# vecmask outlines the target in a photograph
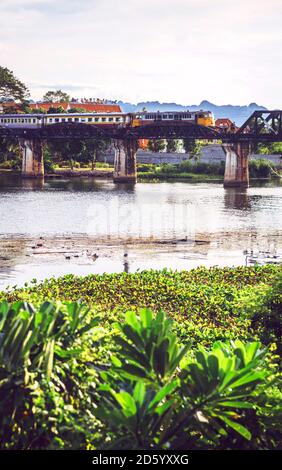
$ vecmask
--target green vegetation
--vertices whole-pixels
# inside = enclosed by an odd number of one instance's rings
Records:
[[[0,66],[0,100],[11,101],[15,101],[19,103],[24,104],[29,94],[28,88],[18,79],[14,75],[12,71],[7,68]]]
[[[69,102],[71,99],[71,97],[66,93],[61,90],[57,90],[55,91],[51,90],[51,91],[46,92],[43,97],[43,100],[46,102],[58,103],[59,102]]]
[[[266,144],[264,143],[258,144],[256,151],[259,154],[267,154],[274,155],[276,154],[281,155],[282,153],[282,142],[272,142],[274,143]]]
[[[215,163],[204,163],[199,160],[197,161],[185,160],[178,164],[171,164],[165,163],[156,165],[152,164],[139,164],[138,169],[141,179],[157,179],[180,178],[197,180],[198,179],[218,179],[222,180],[224,175],[225,166],[225,162]],[[257,160],[249,160],[249,166],[250,178],[262,178],[277,177],[280,170],[272,163],[264,159],[259,159]]]
[[[274,171],[275,165],[271,162],[265,159],[259,159],[257,160],[250,160],[249,163],[249,173],[251,178],[268,178],[272,176],[276,176]],[[280,170],[276,168],[276,172]]]
[[[175,178],[196,179],[223,179],[224,171],[224,162],[217,164],[211,164],[203,163],[199,161],[193,162],[190,160],[185,160],[178,164],[173,164],[165,163],[157,165],[153,165],[151,164],[147,165],[143,164],[138,166],[139,175],[141,179],[155,179],[153,178],[162,179]]]
[[[244,268],[198,268],[187,272],[149,271],[132,274],[91,275],[83,278],[70,275],[57,279],[53,278],[40,283],[35,282],[20,289],[14,287],[0,294],[0,440],[2,448],[37,449],[79,448],[190,449],[281,449],[281,349],[282,273],[279,267],[269,266]]]

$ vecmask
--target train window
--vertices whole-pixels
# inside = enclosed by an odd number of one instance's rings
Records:
[[[99,118],[95,117],[95,122],[99,122]]]
[[[102,122],[106,122],[106,118],[104,117],[102,117]]]
[[[109,122],[113,122],[113,118],[109,118],[109,120],[108,118]]]
[[[120,122],[121,119],[118,117],[116,118],[116,122]]]
[[[146,120],[151,119],[150,115],[146,115],[145,118]]]
[[[76,122],[79,122],[79,118],[74,118],[75,123]]]
[[[163,116],[163,119],[167,119],[168,117],[167,113],[166,115],[165,113]]]
[[[61,121],[64,122],[67,120],[64,118],[62,118]]]
[[[72,118],[67,118],[68,123],[69,122],[72,122]]]
[[[55,122],[57,123],[61,121],[60,120],[59,118],[55,118]]]
[[[37,119],[33,118],[33,123],[36,123],[36,120]]]
[[[88,122],[92,122],[92,118],[88,118]]]
[[[52,122],[54,120],[51,118],[49,118],[49,122]]]
[[[21,123],[24,123],[24,119],[21,119]]]

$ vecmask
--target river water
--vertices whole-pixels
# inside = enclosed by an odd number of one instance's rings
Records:
[[[255,182],[247,189],[223,188],[221,183],[160,182],[154,183],[145,182],[132,186],[114,184],[111,180],[93,179],[61,179],[29,180],[0,174],[0,288],[15,284],[20,285],[33,278],[42,279],[46,277],[68,273],[80,274],[127,271],[155,268],[189,269],[201,265],[238,265],[248,263],[248,252],[267,252],[271,255],[282,255],[282,185],[280,181]]]

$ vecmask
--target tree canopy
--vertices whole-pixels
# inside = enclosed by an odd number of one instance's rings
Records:
[[[69,102],[71,99],[71,97],[66,93],[61,90],[52,91],[50,90],[43,96],[43,100],[46,102],[58,103],[59,102]]]
[[[15,77],[12,71],[5,67],[0,66],[0,99],[7,101],[12,100],[10,101],[15,101],[23,103],[29,95],[29,91],[25,84]]]

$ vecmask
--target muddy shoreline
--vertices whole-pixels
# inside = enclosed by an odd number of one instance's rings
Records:
[[[91,237],[91,235],[78,234],[72,235],[57,235],[53,236],[47,235],[30,236],[26,235],[0,235],[0,267],[11,264],[19,257],[23,263],[36,262],[47,262],[48,258],[65,260],[74,259],[81,259],[85,262],[93,262],[99,256],[110,256],[123,250],[160,251],[183,250],[195,255],[206,253],[211,249],[220,251],[237,250],[242,251],[250,249],[277,251],[282,250],[282,231],[265,232],[257,233],[236,232],[200,233],[193,238],[157,238],[153,237],[143,238]]]

